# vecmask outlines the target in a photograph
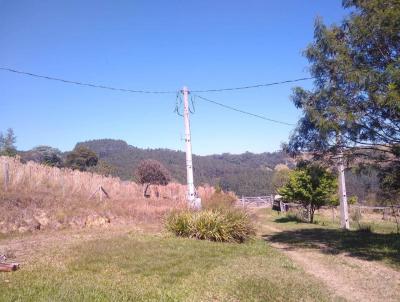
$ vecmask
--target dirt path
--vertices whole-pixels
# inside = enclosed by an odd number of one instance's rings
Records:
[[[400,301],[400,272],[375,261],[369,261],[363,260],[344,254],[331,255],[322,253],[321,250],[294,247],[284,243],[270,242],[272,246],[280,250],[288,256],[308,273],[323,281],[333,294],[349,301]],[[263,231],[272,235],[282,231],[281,229],[270,225],[262,225]]]

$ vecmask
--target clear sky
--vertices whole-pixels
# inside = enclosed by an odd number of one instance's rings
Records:
[[[177,90],[186,85],[192,90],[229,87],[272,82],[308,76],[306,59],[300,54],[312,40],[314,19],[319,15],[329,24],[340,21],[347,12],[342,9],[340,0],[289,0],[237,1],[219,0],[120,1],[80,0],[58,1],[51,0],[25,1],[0,0],[0,66],[61,78],[132,89]],[[70,151],[78,141],[101,138],[122,139],[135,146],[146,148],[168,148],[178,150],[184,150],[183,136],[184,131],[182,118],[174,113],[176,96],[135,94],[83,87],[14,74],[0,70],[0,131],[12,126],[16,132],[18,149],[25,150],[44,144]],[[281,143],[287,140],[293,127],[270,123],[197,100],[195,104],[196,112],[191,118],[193,150],[197,154],[277,151]],[[300,115],[291,102],[290,96],[294,83],[258,89],[218,93],[202,93],[207,98],[275,119],[295,123]],[[298,83],[304,87],[311,87],[312,82]]]

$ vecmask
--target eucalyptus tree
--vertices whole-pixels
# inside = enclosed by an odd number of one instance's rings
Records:
[[[375,164],[379,169],[382,182],[387,190],[396,185],[395,179],[399,179],[400,161],[400,0],[343,0],[343,7],[350,10],[349,15],[338,25],[326,26],[321,19],[317,19],[315,25],[314,41],[308,46],[304,53],[310,63],[310,72],[315,79],[313,89],[309,90],[298,87],[294,88],[292,98],[296,107],[302,110],[303,114],[286,148],[292,153],[310,152],[319,157],[327,159],[327,155],[336,155],[343,151],[348,160],[356,159],[359,164],[362,157],[362,163]]]

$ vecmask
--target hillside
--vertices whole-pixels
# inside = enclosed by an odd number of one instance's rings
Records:
[[[219,155],[199,156],[193,155],[195,180],[197,184],[202,184],[207,183],[213,185],[220,184],[223,189],[235,191],[239,195],[259,195],[272,193],[271,183],[272,171],[277,164],[285,164],[293,165],[292,160],[286,156],[283,152],[277,152],[256,154],[248,152],[236,155],[227,153]],[[103,139],[78,143],[77,146],[85,146],[97,153],[100,159],[108,162],[117,168],[117,175],[123,179],[132,179],[135,168],[140,161],[149,158],[157,160],[163,163],[171,173],[173,178],[178,182],[182,183],[186,182],[185,156],[184,152],[165,149],[142,149],[129,145],[125,141],[119,140]]]

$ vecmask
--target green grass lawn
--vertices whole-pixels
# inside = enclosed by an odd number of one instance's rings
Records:
[[[368,232],[358,231],[356,224],[351,223],[352,229],[349,231],[344,231],[340,229],[339,222],[333,222],[328,217],[316,214],[315,223],[306,223],[298,221],[292,214],[279,214],[274,211],[267,209],[260,213],[265,224],[273,227],[282,231],[274,234],[269,233],[267,237],[272,242],[288,244],[292,248],[312,248],[321,250],[325,253],[331,254],[346,253],[351,256],[367,260],[376,260],[400,270],[400,235],[395,233],[396,227],[395,223],[390,223],[386,221],[362,221],[361,225],[370,225],[372,231]]]
[[[245,244],[234,244],[210,242],[156,235],[129,233],[110,239],[101,238],[84,242],[65,248],[48,250],[39,257],[28,261],[15,273],[0,274],[0,301],[273,301],[324,301],[332,299],[327,290],[320,282],[308,275],[281,253],[270,247],[265,241],[258,239]]]

